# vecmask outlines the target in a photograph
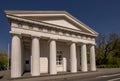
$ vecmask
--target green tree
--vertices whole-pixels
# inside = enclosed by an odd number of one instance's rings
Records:
[[[119,64],[120,62],[118,61],[120,56],[120,39],[119,35],[115,33],[112,33],[108,35],[100,34],[98,38],[97,39],[96,54],[96,61],[98,65],[103,64]]]
[[[6,51],[0,51],[0,66],[3,66],[7,67],[8,62],[7,53]]]

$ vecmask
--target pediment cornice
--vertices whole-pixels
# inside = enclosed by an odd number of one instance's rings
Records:
[[[19,23],[19,22],[23,22],[35,25],[37,25],[41,26],[42,25],[47,27],[52,28],[63,30],[67,31],[72,32],[78,33],[90,36],[96,37],[97,35],[84,32],[72,29],[61,26],[47,23],[44,22],[31,20],[22,18],[17,16],[11,15],[8,14],[7,16],[9,20],[10,18],[11,22],[12,20]]]

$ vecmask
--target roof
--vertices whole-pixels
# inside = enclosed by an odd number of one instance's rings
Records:
[[[82,22],[71,15],[67,12],[65,11],[19,11],[14,10],[10,11],[5,11],[6,14],[9,15],[16,17],[19,17],[20,18],[29,20],[37,22],[42,22],[47,24],[51,24],[56,25],[53,23],[51,23],[47,22],[49,21],[45,22],[46,18],[47,20],[50,19],[56,19],[54,18],[58,19],[63,18],[67,21],[73,25],[75,25],[75,26],[80,28],[80,30],[81,28],[83,32],[84,31],[88,33],[95,35],[93,36],[98,36],[98,33],[91,28],[87,25]],[[62,24],[61,22],[61,26],[64,26]]]

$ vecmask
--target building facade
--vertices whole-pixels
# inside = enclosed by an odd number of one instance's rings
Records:
[[[12,45],[11,56],[11,76],[12,78],[21,77],[24,72],[30,72],[32,77],[33,76],[39,76],[43,73],[49,73],[50,75],[54,75],[58,73],[59,72],[68,72],[75,73],[78,71],[86,72],[88,71],[87,60],[87,56],[89,52],[90,58],[90,71],[96,71],[95,54],[95,38],[97,37],[98,33],[68,13],[64,11],[5,11],[11,26],[11,30],[10,32],[12,36],[12,42],[11,47]]]

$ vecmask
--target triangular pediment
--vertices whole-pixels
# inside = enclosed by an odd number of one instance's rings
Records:
[[[67,21],[63,19],[60,19],[56,20],[44,20],[42,21],[48,23],[61,26],[72,29],[79,30],[81,31],[80,28],[77,27]]]
[[[64,11],[6,11],[7,14],[9,14],[20,17],[26,19],[32,20],[38,22],[43,22],[49,24],[58,26],[66,28],[73,30],[75,30],[86,33],[96,35],[96,36],[99,34],[92,29],[77,19],[68,13]]]
[[[24,18],[36,21],[44,22],[50,24],[56,25],[70,29],[72,29],[82,31],[79,26],[75,26],[75,24],[70,22],[69,20],[63,17],[58,16],[60,17],[56,16],[57,17],[52,16],[54,17],[49,17],[45,18],[47,17],[43,17],[37,16],[39,17],[22,17]]]

